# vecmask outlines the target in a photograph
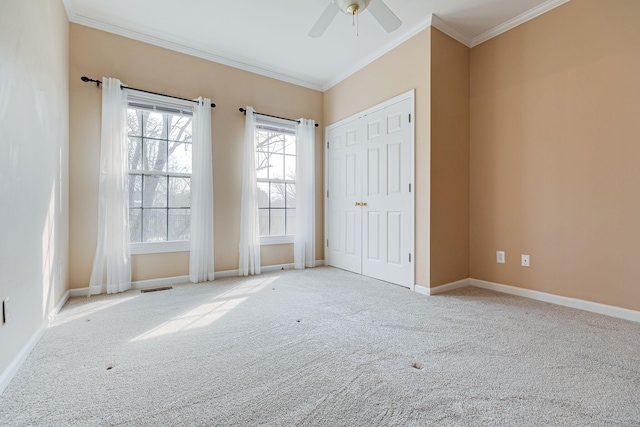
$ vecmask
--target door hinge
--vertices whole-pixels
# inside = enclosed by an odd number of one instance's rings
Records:
[[[329,241],[327,238],[326,246],[329,247]]]
[[[413,191],[412,190],[412,185],[413,184],[409,183],[409,192]]]
[[[329,191],[327,191],[327,193],[326,197],[329,198]]]
[[[409,114],[408,117],[409,123],[411,123],[411,114]]]
[[[412,256],[410,252],[409,254],[409,262],[411,262],[412,258]]]
[[[327,149],[329,149],[329,141],[327,141]]]

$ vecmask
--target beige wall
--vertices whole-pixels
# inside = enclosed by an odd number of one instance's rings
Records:
[[[81,82],[80,77],[84,75],[100,80],[103,76],[116,77],[130,86],[191,99],[200,96],[210,97],[217,105],[212,114],[212,131],[215,208],[215,271],[234,270],[238,269],[238,258],[242,141],[244,129],[244,117],[237,108],[251,105],[258,111],[290,118],[311,117],[321,124],[316,132],[317,236],[316,259],[323,259],[322,230],[323,219],[322,180],[323,160],[322,153],[323,97],[322,93],[100,31],[73,24],[70,28],[69,86],[70,90],[70,181],[71,228],[70,232],[71,288],[88,287],[96,241],[97,203],[101,93],[94,85]],[[188,253],[132,256],[133,280],[188,275]],[[262,265],[270,265],[293,262],[292,245],[262,246]]]
[[[469,125],[470,121],[469,104],[470,49],[436,29],[432,29],[431,34],[431,283],[432,287],[454,282],[469,277]]]
[[[415,211],[416,235],[415,271],[416,283],[429,286],[429,220],[430,154],[430,54],[431,32],[428,28],[324,93],[324,114],[326,126],[415,88],[415,150],[416,154]]]
[[[640,277],[638,266],[640,251],[640,27],[640,2],[636,0],[574,0],[471,50],[471,277],[640,311]],[[531,254],[531,268],[519,267],[520,254]],[[506,250],[506,265],[495,263],[495,250]]]
[[[67,290],[68,234],[68,21],[61,1],[0,1],[0,127],[2,134],[0,141],[0,215],[0,301],[10,297],[10,322],[0,326],[0,394],[9,374],[8,367],[40,327],[46,324],[49,315]]]

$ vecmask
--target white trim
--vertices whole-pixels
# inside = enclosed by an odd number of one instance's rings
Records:
[[[431,14],[430,18],[432,27],[437,29],[452,38],[456,40],[464,45],[468,47],[472,47],[472,38],[466,34],[456,29],[450,25],[434,14]]]
[[[386,44],[376,51],[360,60],[354,65],[325,82],[321,89],[323,92],[328,90],[383,56],[418,34],[432,25],[432,15],[430,14],[427,18],[414,26],[401,37],[397,39],[393,40]]]
[[[191,283],[188,275],[178,276],[163,278],[143,280],[132,282],[132,289],[137,290],[165,286]],[[260,267],[262,272],[271,272],[281,270],[287,270],[295,268],[293,263],[265,266]],[[70,289],[67,293],[66,298],[73,297],[87,297],[89,292],[89,287]],[[219,271],[214,273],[216,278],[237,277],[240,271],[236,270],[227,270],[225,271]],[[324,266],[324,260],[315,260],[315,267]],[[106,289],[103,289],[102,293],[106,293]]]
[[[596,313],[636,322],[640,322],[640,311],[636,311],[619,307],[583,300],[551,294],[533,290],[506,285],[475,279],[470,279],[471,285],[476,287],[532,299],[549,303]]]
[[[461,288],[470,286],[471,282],[471,279],[468,278],[442,285],[430,288],[430,295],[435,295],[450,291]]]
[[[140,243],[129,243],[130,254],[133,255],[145,254],[179,252],[186,252],[190,251],[190,241],[170,241],[166,242]]]
[[[547,1],[493,28],[473,38],[469,46],[474,47],[488,40],[497,36],[518,26],[543,14],[553,9],[570,1],[571,0],[547,0]]]
[[[276,271],[294,269],[295,266],[292,262],[287,264],[274,265],[266,266],[261,266],[261,271],[263,273]],[[214,273],[216,278],[239,277],[239,270],[227,270]]]
[[[89,287],[86,287],[82,288],[74,288],[69,290],[71,299],[72,298],[79,297],[87,297],[89,294]]]
[[[415,293],[424,295],[429,296],[431,295],[430,290],[430,288],[420,285],[415,284],[414,291]]]
[[[288,244],[294,244],[294,235],[281,235],[279,236],[264,236],[260,237],[260,245],[263,246],[271,245]]]
[[[270,69],[265,66],[251,65],[240,60],[227,58],[211,52],[197,48],[189,47],[183,44],[182,40],[166,40],[167,34],[144,34],[129,28],[124,27],[121,21],[118,25],[101,21],[90,17],[73,13],[69,18],[71,22],[139,41],[196,57],[256,74],[315,90],[322,91],[322,85],[317,81],[310,81],[301,76],[297,77],[286,74],[285,70]]]
[[[410,98],[415,98],[415,88],[410,90],[385,101],[376,105],[354,114],[348,117],[337,122],[331,124],[325,127],[325,139],[327,135],[327,131],[360,118],[368,115],[392,105]],[[412,124],[416,125],[415,124],[415,117],[412,117]],[[325,151],[326,149],[326,140],[325,142]]]
[[[178,276],[165,278],[151,279],[132,282],[132,289],[137,289],[135,290],[160,287],[181,284],[190,283],[190,279],[188,275],[183,276]]]
[[[0,376],[0,396],[2,394],[28,357],[41,338],[44,333],[50,324],[68,300],[71,293],[69,289],[63,296],[54,308],[43,321],[39,327],[9,365]]]
[[[430,288],[425,286],[419,285],[415,285],[414,291],[417,293],[429,296],[431,296],[439,294],[457,289],[470,286],[472,280],[468,278],[454,282]]]
[[[72,18],[75,14],[72,0],[62,0],[68,20],[71,21]]]

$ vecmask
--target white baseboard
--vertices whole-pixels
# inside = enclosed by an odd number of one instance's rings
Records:
[[[132,289],[143,289],[174,285],[186,283],[190,283],[190,279],[188,275],[183,276],[179,276],[164,278],[153,279],[137,281],[132,282]],[[293,269],[294,265],[292,262],[287,264],[273,265],[261,267],[261,272],[269,272]],[[68,293],[67,300],[69,297],[79,297],[88,296],[89,288],[85,287],[83,288],[79,288],[71,289]],[[237,277],[239,274],[239,270],[227,270],[215,272],[215,278]],[[324,260],[315,260],[315,267],[322,266],[324,265]]]
[[[636,311],[619,307],[588,301],[561,296],[523,288],[506,285],[475,279],[470,279],[471,285],[477,287],[536,300],[587,311],[636,322],[640,322],[640,311]]]
[[[470,286],[470,280],[472,279],[467,278],[454,282],[430,288],[423,286],[419,285],[415,285],[414,291],[417,293],[429,296],[434,295],[465,287]]]
[[[68,300],[70,296],[71,292],[67,291],[56,306],[54,307],[28,341],[5,370],[0,376],[0,395],[2,394],[13,378],[39,341],[51,322],[57,315]]]
[[[269,272],[294,269],[295,267],[294,263],[289,263],[285,264],[265,266],[261,266],[261,273],[265,273]],[[239,276],[239,270],[229,270],[225,271],[220,271],[215,273],[215,277],[218,278],[236,277]],[[324,266],[324,260],[315,260],[314,267]]]
[[[418,284],[414,285],[414,292],[424,295],[429,296],[431,295],[430,290],[430,288],[420,285],[416,285]]]
[[[152,279],[132,282],[132,289],[145,289],[166,286],[188,283],[190,283],[190,279],[188,275],[183,276],[178,276],[166,278]]]

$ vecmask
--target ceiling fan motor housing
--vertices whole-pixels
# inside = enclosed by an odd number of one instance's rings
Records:
[[[365,10],[368,6],[371,0],[332,0],[335,5],[343,12],[350,15],[354,15],[360,13]]]

